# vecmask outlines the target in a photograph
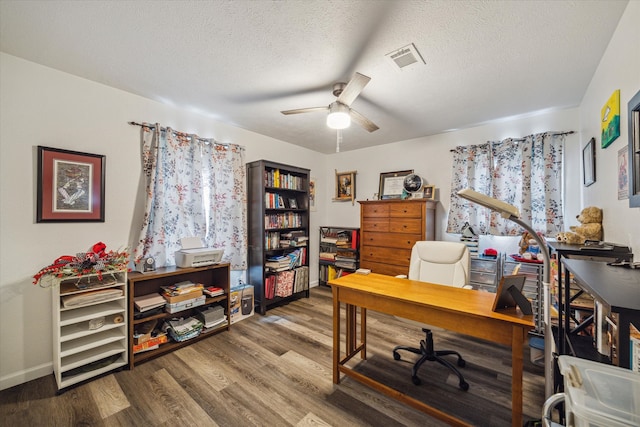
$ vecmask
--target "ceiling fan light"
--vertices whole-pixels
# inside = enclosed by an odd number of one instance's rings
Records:
[[[330,107],[330,111],[327,117],[327,126],[332,129],[344,129],[349,127],[351,123],[351,119],[349,113],[349,108],[345,105],[337,103],[333,103]]]

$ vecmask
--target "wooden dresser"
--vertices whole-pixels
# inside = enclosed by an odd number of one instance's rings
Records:
[[[360,267],[369,269],[373,272],[388,275],[408,274],[411,250],[417,240],[435,240],[435,213],[437,202],[426,199],[416,199],[398,200],[385,200],[359,201],[361,208],[360,226],[361,230]]]

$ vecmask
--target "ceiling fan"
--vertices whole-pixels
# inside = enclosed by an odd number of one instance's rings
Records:
[[[327,118],[327,126],[333,129],[343,129],[349,127],[352,120],[369,132],[373,132],[379,129],[377,125],[350,107],[351,105],[371,79],[367,76],[356,72],[351,80],[347,84],[340,82],[333,85],[333,95],[338,98],[327,106],[305,108],[281,111],[282,114],[287,115],[305,113],[319,111],[329,111]]]

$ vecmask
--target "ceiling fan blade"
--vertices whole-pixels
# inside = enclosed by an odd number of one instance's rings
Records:
[[[340,95],[337,99],[337,101],[348,106],[354,101],[371,79],[371,78],[360,73],[356,72],[353,77],[348,83]]]
[[[325,111],[329,109],[328,105],[323,107],[313,107],[297,109],[281,111],[282,114],[287,115],[305,113],[319,111]]]
[[[361,114],[354,110],[350,108],[350,115],[352,120],[369,132],[374,132],[380,128],[372,122]]]

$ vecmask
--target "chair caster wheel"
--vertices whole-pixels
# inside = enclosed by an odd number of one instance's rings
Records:
[[[412,379],[413,384],[416,385],[416,386],[421,384],[421,380],[416,376],[413,376]],[[468,389],[468,384],[467,387]]]
[[[457,365],[460,367],[465,367],[466,365],[466,361],[462,359],[458,359]]]
[[[397,361],[401,359],[401,357],[399,353],[395,351],[393,353],[393,359]]]
[[[469,388],[469,384],[465,382],[461,382],[460,381],[459,386],[463,391],[468,391]]]

